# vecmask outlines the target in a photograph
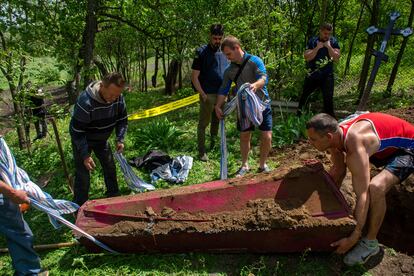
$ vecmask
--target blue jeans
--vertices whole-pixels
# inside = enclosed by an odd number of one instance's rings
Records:
[[[19,206],[10,201],[9,199],[0,193],[0,233],[6,237],[9,251],[12,259],[12,264],[15,271],[14,275],[36,275],[41,271],[40,260],[33,248],[33,235],[28,225],[24,220],[22,214],[20,213]]]

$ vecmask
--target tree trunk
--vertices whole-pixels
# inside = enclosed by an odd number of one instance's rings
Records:
[[[332,23],[333,29],[333,36],[336,36],[336,24],[341,8],[344,3],[344,1],[342,0],[336,0],[338,1],[333,1],[334,8],[333,15]]]
[[[81,81],[81,70],[82,66],[81,66],[78,61],[77,63],[74,67],[74,71],[73,80],[68,82],[66,86],[66,91],[68,96],[68,100],[71,105],[75,103],[78,96],[80,92],[81,88],[80,79]]]
[[[312,20],[315,15],[316,11],[316,6],[315,4],[311,15],[308,19],[307,29],[306,32],[305,37],[305,41],[304,45],[306,46],[309,40],[313,35],[313,20]]]
[[[162,53],[162,57],[163,73],[163,77],[165,83],[166,81],[167,72],[165,56],[166,54],[165,45],[165,41],[163,38],[162,44],[163,48]]]
[[[144,50],[144,65],[143,69],[144,79],[144,91],[147,92],[148,90],[148,82],[147,73],[148,63],[147,58],[148,60],[147,53],[147,44],[145,41]]]
[[[388,95],[391,95],[392,88],[395,81],[399,66],[401,62],[402,58],[403,55],[408,42],[408,37],[404,37],[394,65],[390,76],[386,91]],[[408,26],[411,27],[413,22],[414,16],[414,0],[411,0],[411,9],[408,22]]]
[[[10,92],[12,96],[13,100],[13,104],[16,120],[16,129],[18,137],[19,143],[19,148],[22,149],[26,146],[26,137],[24,127],[24,122],[21,109],[20,103],[16,100],[17,96],[16,89],[13,83],[12,87],[9,82],[9,84]]]
[[[182,69],[183,62],[181,61],[180,60],[178,67],[179,67],[178,70],[178,88],[181,89],[182,89],[183,85]]]
[[[99,1],[95,0],[87,0],[87,6],[86,23],[83,36],[82,55],[84,63],[84,86],[86,87],[92,80],[91,74],[92,66],[93,54],[95,41],[95,37],[97,30],[97,13],[99,5]]]
[[[23,82],[23,78],[25,70],[26,60],[24,57],[21,57],[20,62],[20,66],[19,83],[17,87],[16,86],[13,79],[11,70],[13,70],[11,66],[12,62],[10,61],[8,62],[9,66],[7,71],[2,71],[5,78],[7,79],[13,103],[14,113],[16,123],[16,131],[18,136],[19,144],[20,149],[26,148],[27,144],[24,126],[25,124],[22,107],[22,101],[19,97],[19,93]],[[11,54],[6,57],[12,59]]]
[[[358,86],[359,95],[358,100],[358,104],[364,92],[365,87],[371,62],[372,50],[375,44],[375,35],[370,35],[369,37],[368,35],[367,45],[365,53],[365,56],[359,81]],[[373,0],[372,12],[371,16],[370,23],[371,26],[375,26],[378,24],[380,5],[380,0]]]
[[[141,85],[140,86],[140,90],[143,91],[145,90],[145,64],[144,51],[144,47],[140,47],[140,59],[141,67],[140,72],[141,70],[140,81]]]
[[[142,91],[142,67],[143,69],[142,62],[142,50],[141,46],[138,46],[137,51],[139,54],[137,61],[138,63],[138,81],[137,86],[139,91]]]
[[[28,152],[30,159],[31,157],[31,152],[30,129],[30,125],[32,118],[32,111],[30,105],[28,101],[27,91],[23,90],[24,76],[26,68],[26,59],[23,55],[20,59],[20,65],[19,69],[20,73],[19,75],[17,88],[16,90],[16,94],[20,95],[20,102],[19,104],[21,108],[20,113],[20,118],[22,121],[24,126],[28,126],[23,128],[25,132],[25,146]]]
[[[167,75],[165,79],[165,93],[168,95],[173,95],[176,89],[175,85],[176,85],[178,70],[179,72],[179,63],[176,59],[172,59],[170,64],[169,65],[168,71]]]
[[[324,22],[325,24],[327,11],[328,2],[327,0],[322,0],[321,11],[320,22],[319,26],[321,26]]]
[[[154,74],[151,78],[152,85],[154,88],[157,86],[158,66],[159,68],[159,49],[157,46],[155,49],[155,59],[154,70]]]
[[[355,30],[352,36],[351,43],[350,41],[349,49],[348,53],[345,67],[343,75],[345,77],[348,73],[353,50],[354,43],[360,27],[362,19],[363,14],[365,7],[362,3],[361,5],[361,8],[359,16]]]

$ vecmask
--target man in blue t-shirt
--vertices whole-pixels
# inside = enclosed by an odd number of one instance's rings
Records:
[[[223,80],[224,71],[228,65],[228,61],[220,49],[221,41],[223,37],[223,26],[220,24],[213,24],[210,29],[210,43],[202,46],[196,50],[196,54],[192,66],[192,83],[194,88],[200,95],[200,108],[198,128],[197,132],[198,140],[199,159],[204,162],[208,161],[205,144],[205,130],[211,120],[210,133],[210,149],[214,147],[218,132],[218,126],[219,122],[214,111],[214,105],[216,101],[217,93]]]
[[[324,108],[324,112],[334,117],[335,117],[333,105],[334,82],[333,63],[338,61],[340,57],[340,48],[337,39],[331,36],[332,32],[332,25],[328,23],[324,23],[320,28],[319,36],[312,37],[308,42],[304,56],[307,63],[308,74],[307,75],[304,82],[303,91],[299,101],[298,112],[296,113],[300,116],[303,108],[306,104],[310,94],[319,88],[322,91]]]
[[[272,111],[270,105],[270,98],[266,86],[268,81],[266,69],[262,60],[257,56],[249,54],[241,48],[241,43],[236,37],[228,36],[223,41],[221,48],[223,52],[231,62],[224,74],[222,86],[220,87],[215,108],[218,119],[223,119],[223,112],[222,107],[231,89],[232,82],[235,82],[237,91],[243,84],[250,83],[250,89],[258,95],[267,105],[265,109],[262,113],[263,119],[262,123],[257,127],[261,131],[260,138],[260,156],[258,172],[261,173],[263,172],[268,173],[270,170],[266,163],[271,148],[272,130]],[[240,147],[242,162],[241,166],[234,176],[239,177],[243,176],[250,171],[248,161],[248,157],[251,146],[250,144],[252,132],[255,128],[254,126],[242,130],[240,122],[237,122],[237,127],[240,132]]]

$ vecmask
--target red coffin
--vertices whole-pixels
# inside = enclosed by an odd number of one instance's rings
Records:
[[[296,174],[295,170],[285,171],[281,170],[271,175],[265,176],[261,175],[249,176],[241,180],[214,181],[200,184],[155,191],[134,195],[88,201],[79,210],[76,225],[88,232],[116,251],[128,253],[139,252],[283,252],[296,252],[308,249],[315,251],[333,251],[329,244],[351,233],[356,222],[350,217],[350,210],[344,198],[320,163],[305,166],[307,173]],[[272,199],[276,202],[288,200],[294,198],[291,208],[300,208],[304,206],[311,214],[310,221],[323,220],[324,224],[313,223],[304,226],[221,231],[174,231],[160,234],[148,232],[106,234],[99,230],[106,229],[124,221],[141,221],[145,225],[163,223],[167,220],[181,224],[179,215],[183,213],[213,215],[222,212],[235,212],[246,209],[249,201],[260,199]],[[144,213],[149,207],[156,214],[160,214],[165,207],[172,209],[175,215],[167,218],[156,215],[151,217]],[[91,251],[101,251],[98,247],[81,236],[79,241]],[[203,218],[195,217],[189,219],[191,223],[206,223]]]

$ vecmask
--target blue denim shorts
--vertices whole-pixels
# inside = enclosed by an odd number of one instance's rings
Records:
[[[410,176],[410,174],[414,173],[414,152],[409,150],[400,150],[395,153],[385,160],[377,160],[373,159],[369,160],[377,167],[382,167],[383,165],[385,169],[393,174],[399,178],[401,182]]]
[[[261,125],[259,125],[258,129],[262,131],[271,131],[272,129],[272,110],[270,106],[268,106],[262,113],[263,117],[263,120]],[[242,132],[252,131],[255,130],[255,126],[253,125],[250,127],[244,130],[241,130],[240,122],[238,120],[237,122],[237,129]]]

